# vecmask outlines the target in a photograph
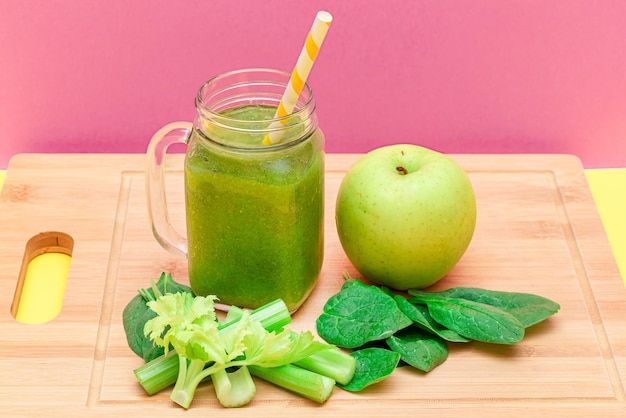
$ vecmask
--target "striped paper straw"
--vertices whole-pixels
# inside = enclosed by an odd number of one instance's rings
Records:
[[[282,97],[274,117],[275,119],[284,117],[292,113],[320,49],[332,21],[332,15],[325,11],[319,11],[308,34],[305,44],[296,63],[285,91]],[[264,137],[263,143],[267,145],[275,143],[280,139],[280,134],[274,130]],[[270,125],[270,129],[278,127],[282,123],[286,123],[286,118],[279,122],[275,122]]]

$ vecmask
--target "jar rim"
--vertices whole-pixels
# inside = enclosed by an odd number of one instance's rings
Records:
[[[263,83],[267,84],[276,83],[280,83],[285,90],[288,86],[291,75],[290,73],[282,70],[258,67],[259,68],[246,68],[229,71],[213,77],[204,83],[199,89],[195,97],[196,106],[201,108],[202,112],[214,117],[218,117],[223,120],[236,121],[241,121],[240,119],[227,116],[213,110],[207,103],[204,96],[208,89],[229,78],[237,79],[238,76],[257,73],[260,75],[265,74],[269,76],[280,77],[285,80],[265,79],[259,76],[242,78],[236,85],[244,85],[244,83]],[[304,82],[301,94],[298,99],[305,98],[306,100],[302,102],[298,101],[293,111],[289,115],[263,120],[260,122],[279,122],[308,113],[314,112],[315,108],[315,100],[313,91],[308,82]],[[225,91],[222,87],[218,92]]]
[[[232,131],[237,131],[247,134],[268,134],[272,132],[291,130],[297,125],[304,126],[303,137],[294,140],[264,145],[253,145],[229,144],[206,135],[200,121],[195,128],[203,139],[220,146],[234,150],[249,151],[267,151],[285,148],[301,142],[312,133],[310,127],[316,128],[315,101],[312,89],[308,83],[304,83],[303,87],[293,111],[287,115],[265,119],[245,120],[222,112],[227,109],[248,105],[269,105],[278,106],[285,91],[289,86],[291,74],[285,71],[267,68],[244,68],[223,73],[211,78],[202,85],[198,91],[195,99],[196,109],[200,120],[204,120],[213,125]]]

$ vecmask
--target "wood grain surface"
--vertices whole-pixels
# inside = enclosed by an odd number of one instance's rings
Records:
[[[128,349],[121,321],[122,309],[138,290],[165,270],[184,283],[187,275],[186,261],[166,253],[153,238],[147,215],[144,188],[144,159],[143,155],[25,154],[12,158],[0,200],[0,331],[0,404],[6,417],[148,416],[153,417],[258,416],[458,416],[495,417],[509,416],[626,417],[626,293],[578,158],[564,155],[452,155],[468,172],[476,190],[478,209],[477,229],[468,251],[451,273],[433,288],[442,289],[460,285],[540,294],[561,303],[561,313],[527,330],[524,340],[513,347],[475,343],[451,345],[448,361],[428,374],[405,368],[397,369],[390,378],[357,394],[336,389],[330,400],[321,406],[258,380],[256,397],[246,408],[224,409],[218,403],[209,384],[200,387],[191,408],[186,411],[170,402],[168,390],[149,398],[134,379],[133,370],[143,362]],[[53,230],[68,233],[75,242],[63,308],[58,317],[44,325],[27,325],[15,322],[10,310],[26,242],[37,233]],[[343,269],[360,278],[341,250],[334,223],[335,197],[343,175],[359,155],[327,155],[325,261],[319,283],[303,307],[295,314],[292,329],[314,331],[314,322],[327,299],[341,288]],[[171,155],[167,162],[167,193],[171,219],[183,230],[182,155]]]

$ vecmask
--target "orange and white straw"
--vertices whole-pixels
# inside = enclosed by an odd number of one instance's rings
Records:
[[[317,56],[324,39],[332,22],[332,15],[325,11],[319,11],[308,34],[305,44],[296,63],[285,91],[282,97],[274,117],[275,119],[282,118],[292,113]],[[281,122],[275,122],[270,126],[270,133],[264,137],[263,143],[267,145],[275,143],[280,139],[279,133],[271,128],[279,127],[281,123],[286,123],[286,119],[281,119]]]

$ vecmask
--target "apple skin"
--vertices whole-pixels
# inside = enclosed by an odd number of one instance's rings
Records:
[[[428,287],[443,278],[459,261],[468,247],[474,234],[477,213],[474,189],[465,171],[450,157],[430,149],[411,144],[397,144],[378,148],[361,157],[343,178],[337,197],[335,214],[338,234],[342,246],[349,260],[364,277],[374,282],[399,290]]]

